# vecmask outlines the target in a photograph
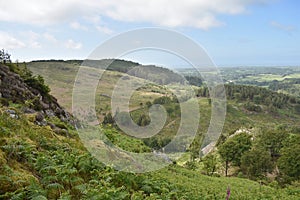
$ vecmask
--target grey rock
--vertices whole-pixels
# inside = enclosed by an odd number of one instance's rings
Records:
[[[40,112],[38,112],[36,116],[36,121],[41,122],[44,120],[44,115]]]
[[[9,109],[5,111],[9,114],[9,116],[14,119],[19,119],[19,117],[16,112],[17,111]]]
[[[57,127],[53,130],[56,134],[64,136],[69,137],[69,133],[67,129],[62,129]]]
[[[32,114],[36,112],[35,110],[28,108],[24,108],[23,112],[26,114]]]
[[[55,124],[48,122],[48,124],[51,128],[53,130],[56,128]]]
[[[49,117],[54,117],[55,115],[55,113],[51,110],[47,109],[49,110],[45,110],[45,114]]]
[[[48,122],[44,119],[41,121],[36,121],[35,123],[40,126],[47,126],[48,124]]]
[[[9,109],[5,111],[9,114],[16,114],[16,111],[14,110]]]

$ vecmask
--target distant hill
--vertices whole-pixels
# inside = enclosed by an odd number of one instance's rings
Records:
[[[70,60],[66,61],[60,60],[45,60],[33,61],[33,63],[41,63],[41,65],[46,65],[47,63],[66,64],[77,65],[75,66],[83,65],[99,69],[104,69],[112,71],[118,71],[116,72],[126,73],[129,75],[144,79],[160,84],[181,83],[185,82],[184,78],[180,75],[166,68],[159,67],[154,65],[142,65],[138,63],[130,61],[123,60],[117,59],[104,59],[100,60]]]

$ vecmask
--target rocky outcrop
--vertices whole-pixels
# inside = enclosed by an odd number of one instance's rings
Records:
[[[36,123],[40,125],[46,125],[45,121],[44,121],[46,117],[54,117],[54,116],[58,117],[61,121],[66,122],[74,126],[76,125],[76,121],[71,114],[64,110],[58,103],[56,98],[48,94],[43,94],[37,89],[31,87],[27,85],[23,79],[17,74],[11,71],[6,65],[0,64],[0,103],[6,107],[10,102],[24,105],[23,108],[24,113],[36,113]]]

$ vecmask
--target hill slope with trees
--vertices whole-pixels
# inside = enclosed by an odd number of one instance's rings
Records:
[[[215,151],[203,158],[199,158],[199,143],[210,119],[210,110],[211,102],[208,96],[200,95],[198,99],[202,118],[199,136],[188,150],[185,156],[164,169],[154,172],[143,174],[133,174],[116,171],[112,168],[105,166],[90,155],[79,140],[73,121],[65,120],[58,115],[52,116],[43,115],[42,124],[39,120],[39,113],[47,113],[45,107],[37,108],[31,107],[30,101],[35,96],[30,96],[25,100],[13,100],[19,93],[17,89],[10,98],[2,96],[0,118],[0,173],[0,198],[5,199],[89,199],[93,198],[100,199],[225,199],[228,186],[231,191],[231,199],[299,199],[299,172],[297,167],[297,153],[299,145],[299,128],[296,123],[300,118],[294,109],[298,102],[287,99],[288,104],[269,110],[268,105],[261,101],[256,103],[254,96],[261,94],[253,88],[249,88],[249,92],[244,92],[243,87],[237,87],[232,94],[240,93],[229,98],[227,108],[227,116],[222,136],[219,140]],[[173,99],[165,89],[149,85],[137,92],[146,95],[136,100],[139,109],[132,110],[133,119],[142,126],[147,124],[148,101],[165,104],[170,116],[165,132],[152,141],[140,140],[129,137],[113,125],[113,115],[106,125],[101,126],[107,136],[118,146],[133,152],[143,151],[148,152],[155,147],[159,148],[172,137],[175,130],[180,121],[177,100]],[[15,77],[28,91],[32,87],[38,90],[46,86],[36,73],[29,75],[40,84],[29,86],[23,73],[25,64],[6,64],[1,71],[11,75],[1,77],[1,87],[4,77]],[[59,66],[60,71],[55,71],[57,80],[50,87],[52,91],[58,91],[60,84],[73,84],[66,77],[71,78],[77,74],[73,68],[74,64],[57,62],[51,62],[52,67]],[[260,107],[261,111],[248,109],[245,105],[250,102]],[[27,68],[35,68],[36,71],[45,69],[43,65],[39,66],[41,62],[37,62]],[[230,153],[235,145],[240,149],[244,149],[238,155]],[[118,78],[123,75],[113,72],[107,81],[111,78]],[[226,161],[229,177],[225,177]],[[33,110],[31,114],[25,112],[28,108]],[[68,71],[68,76],[62,76],[64,71]],[[279,176],[275,175],[277,168],[280,172]],[[270,93],[273,97],[277,98],[276,94]],[[204,88],[197,88],[200,92]],[[104,99],[109,97],[101,95]],[[108,86],[112,82],[106,82]],[[267,92],[263,89],[261,93]],[[44,98],[40,99],[43,103]]]

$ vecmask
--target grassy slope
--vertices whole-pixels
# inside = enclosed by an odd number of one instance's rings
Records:
[[[1,129],[0,134],[0,183],[0,199],[24,199],[35,198],[40,199],[44,196],[50,199],[62,197],[65,199],[90,199],[91,197],[103,199],[224,199],[226,195],[226,190],[229,185],[231,189],[231,199],[299,199],[300,194],[296,188],[276,189],[265,186],[261,186],[256,182],[238,178],[210,177],[202,175],[198,172],[186,169],[179,166],[173,165],[158,171],[139,175],[121,173],[105,167],[93,159],[86,151],[77,137],[67,138],[56,134],[46,127],[40,127],[35,125],[29,121],[30,117],[19,113],[19,119],[14,119],[5,113],[5,109],[1,107],[0,118],[0,125]],[[141,147],[141,143],[128,140],[127,143],[135,144],[127,150]],[[109,129],[111,137],[117,138],[118,133]],[[123,138],[118,145],[122,146],[125,143]]]
[[[48,84],[51,88],[51,94],[57,98],[59,103],[63,106],[69,111],[71,110],[72,96],[72,91],[77,72],[79,68],[79,66],[75,64],[62,63],[56,62],[52,62],[42,63],[36,62],[32,62],[27,64],[27,66],[34,74],[38,74],[43,76],[45,78],[46,84]]]
[[[72,92],[75,79],[79,68],[79,64],[74,64],[62,62],[32,62],[27,64],[27,66],[34,74],[38,74],[42,75],[45,79],[46,83],[51,87],[51,94],[58,98],[59,103],[63,106],[69,111],[71,111],[72,97]],[[119,78],[123,76],[127,76],[138,83],[142,83],[142,79],[130,76],[123,73],[118,72],[114,71],[106,71],[103,74],[101,79],[97,88],[97,92],[99,95],[97,101],[101,102],[99,109],[102,113],[108,112],[110,107],[110,98],[109,98],[112,94],[113,88]],[[145,99],[153,100],[157,97],[161,96],[161,88],[155,88],[158,92],[154,93],[149,91],[138,91],[134,93],[134,97],[130,107],[135,108],[139,107],[140,102],[145,103]]]
[[[184,169],[177,166],[162,170],[149,175],[151,178],[161,177],[159,180],[165,179],[170,182],[174,183],[174,187],[180,192],[175,195],[187,195],[186,199],[212,199],[216,196],[216,199],[224,198],[226,193],[227,186],[230,185],[233,191],[232,198],[235,199],[284,199],[286,194],[284,190],[277,190],[267,187],[260,187],[257,183],[248,180],[235,178],[213,178],[201,175],[200,173]],[[242,127],[248,128],[253,127],[259,128],[264,127],[273,128],[281,124],[294,125],[299,121],[299,116],[294,115],[288,109],[279,110],[279,114],[268,113],[264,112],[260,113],[249,112],[244,109],[241,102],[228,101],[227,114],[223,133],[227,134]],[[60,65],[56,63],[32,63],[27,66],[35,73],[43,75],[46,81],[52,89],[52,94],[57,97],[62,104],[67,108],[71,105],[70,96],[72,92],[72,80],[74,80],[78,66],[67,64]],[[132,108],[139,108],[141,102],[144,103],[149,100],[151,101],[167,91],[162,88],[158,88],[158,94],[153,88],[149,87],[135,93],[131,103]],[[122,73],[109,71],[98,88],[98,92],[110,96],[113,83],[124,74],[120,74]],[[205,132],[209,123],[210,113],[210,107],[206,98],[200,98],[199,103],[201,114],[201,120],[200,122],[201,132]],[[166,133],[174,133],[180,122],[179,118],[174,117],[169,120],[170,124],[166,129]],[[100,95],[101,104],[101,108],[100,112],[104,113],[108,111],[110,107],[109,105],[110,101],[108,97]],[[62,86],[66,90],[64,99],[60,95],[60,90]],[[134,112],[138,115],[143,112],[147,109],[140,108]],[[65,71],[72,72],[64,76]],[[283,197],[278,196],[281,192]],[[125,144],[118,144],[122,147]],[[287,198],[293,199],[294,197]],[[56,74],[60,74],[58,77]]]
[[[282,124],[288,125],[288,127],[296,125],[299,120],[299,115],[295,115],[290,109],[286,109],[278,110],[278,113],[269,113],[266,111],[260,113],[250,112],[246,111],[243,106],[244,102],[227,101],[227,112],[225,124],[223,130],[223,134],[227,135],[232,132],[241,128],[248,128],[255,127],[256,129],[265,128],[273,128]],[[71,106],[73,83],[76,76],[79,66],[74,64],[55,62],[34,62],[28,64],[28,68],[36,74],[40,74],[45,77],[46,83],[50,85],[51,92],[58,100],[62,105],[70,110]],[[101,121],[106,113],[110,111],[111,96],[115,84],[124,74],[113,71],[106,71],[103,75],[99,83],[97,90],[97,97],[96,101],[98,117]],[[163,87],[159,87],[152,85],[148,85],[148,86],[135,91],[130,101],[130,110],[135,121],[142,113],[147,114],[148,110],[145,106],[145,102],[153,100],[165,94],[167,94],[171,92]],[[206,133],[210,121],[211,113],[211,109],[206,98],[200,98],[198,99],[200,111],[200,121],[198,133]],[[165,126],[158,137],[161,141],[165,138],[171,138],[177,130],[180,124],[180,117],[175,114],[169,117]],[[132,76],[124,75],[138,83],[142,83],[143,80]],[[168,105],[166,106],[175,108],[176,105]],[[64,90],[63,94],[60,90]],[[141,107],[140,103],[144,104]]]
[[[51,94],[53,94],[63,106],[70,110],[72,101],[72,93],[73,85],[79,65],[55,62],[34,62],[27,64],[28,68],[33,71],[34,74],[40,74],[44,77],[46,82],[51,87]],[[233,129],[237,129],[244,125],[247,126],[253,126],[257,125],[262,126],[266,125],[271,127],[283,123],[294,124],[299,116],[293,116],[295,119],[287,117],[291,111],[285,109],[278,111],[284,114],[282,115],[275,115],[271,113],[252,113],[245,111],[241,102],[228,101],[227,115],[227,119],[225,127],[225,132],[230,131],[230,127],[235,127]],[[98,95],[99,109],[100,113],[104,114],[110,110],[110,98],[107,96],[111,96],[114,85],[120,77],[122,77],[124,74],[112,71],[106,71],[99,84],[97,93],[105,95]],[[131,110],[141,108],[140,103],[144,104],[148,101],[152,101],[156,98],[162,96],[162,93],[169,93],[171,92],[163,88],[159,88],[154,86],[149,86],[134,93],[131,99]],[[202,127],[207,127],[208,122],[207,118],[210,118],[210,107],[206,98],[201,98],[199,102],[202,119],[201,124]],[[129,76],[133,80],[139,82],[141,79]],[[207,128],[203,128],[204,131]]]

